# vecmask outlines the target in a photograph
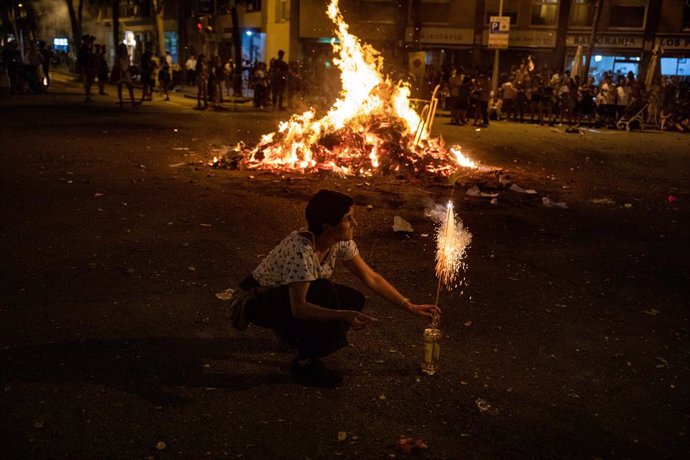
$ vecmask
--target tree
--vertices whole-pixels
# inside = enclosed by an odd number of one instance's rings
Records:
[[[232,37],[234,56],[234,67],[233,90],[235,94],[242,94],[242,79],[243,65],[242,42],[242,37],[239,22],[239,17],[238,6],[246,4],[246,0],[230,0],[226,5],[222,12],[226,14],[229,13],[231,17],[232,27]]]
[[[566,55],[566,32],[568,28],[572,0],[561,0],[559,4],[558,25],[556,33],[556,41],[553,62],[557,67],[561,67],[565,61]]]
[[[239,20],[237,8],[238,0],[235,0],[231,5],[230,9],[232,24],[232,34],[233,46],[235,54],[234,64],[233,92],[237,95],[242,95],[242,76],[243,66],[242,43],[242,39],[239,24]]]
[[[596,37],[598,32],[601,9],[603,5],[604,0],[588,0],[588,3],[593,5],[594,9],[594,12],[591,31],[586,55],[586,60],[583,74],[585,79],[589,76],[589,72],[591,59],[596,41]]]
[[[0,35],[12,35],[21,45],[23,39],[30,40],[35,38],[37,29],[36,24],[36,15],[33,6],[30,2],[14,0],[0,2]],[[23,54],[24,50],[22,47],[21,51]]]
[[[68,10],[72,32],[72,38],[73,44],[72,49],[77,50],[79,46],[81,35],[82,37],[81,22],[82,0],[78,0],[78,5],[75,11],[74,0],[65,0]],[[77,17],[77,10],[79,11],[79,17]]]
[[[113,38],[113,43],[116,50],[120,40],[119,35],[120,35],[119,30],[119,10],[120,4],[119,0],[112,0],[112,16]]]
[[[152,0],[152,7],[155,18],[156,33],[158,53],[163,58],[166,54],[165,40],[164,19],[164,0]]]

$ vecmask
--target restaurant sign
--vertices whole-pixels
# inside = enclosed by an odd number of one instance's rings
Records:
[[[473,42],[473,30],[471,29],[448,28],[440,27],[422,27],[420,33],[420,42],[426,44],[460,45],[471,45]],[[413,42],[413,27],[406,27],[406,42]]]
[[[663,50],[690,50],[690,36],[657,36],[656,40],[656,44],[660,46]]]
[[[509,42],[510,47],[537,48],[555,48],[555,31],[516,30],[511,30]],[[482,41],[484,45],[489,45],[489,34],[484,30]]]
[[[595,47],[606,48],[618,48],[622,49],[626,48],[633,49],[641,49],[643,44],[643,37],[634,35],[601,35],[596,37],[595,42]],[[589,35],[569,35],[566,36],[566,46],[574,47],[581,46],[585,47],[589,45]]]

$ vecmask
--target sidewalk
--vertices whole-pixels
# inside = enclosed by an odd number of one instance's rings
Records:
[[[253,98],[246,96],[231,96],[223,95],[223,99],[221,103],[221,107],[228,110],[239,110],[237,109],[247,110],[260,109],[253,107]],[[177,85],[170,93],[170,97],[178,96],[196,101],[197,97],[197,86]],[[69,81],[81,84],[80,75],[69,71],[67,68],[63,68],[51,69],[51,77],[58,80]],[[117,94],[117,85],[108,81],[105,87],[110,89],[110,94]],[[135,99],[139,99],[141,94],[142,86],[138,81],[134,81],[134,86],[135,90],[139,90],[139,95],[135,95]],[[160,89],[156,86],[154,93],[162,97]],[[94,85],[95,90],[93,95],[97,95],[98,85],[96,82]],[[159,97],[153,102],[162,101]],[[126,97],[126,90],[122,95]]]

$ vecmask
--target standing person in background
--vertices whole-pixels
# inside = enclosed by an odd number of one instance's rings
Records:
[[[208,64],[204,54],[200,54],[197,59],[195,71],[196,75],[197,91],[197,110],[205,110],[208,106],[208,94],[209,72]],[[203,106],[201,105],[203,100]]]
[[[488,108],[489,120],[494,119],[498,121],[502,120],[502,108],[503,102],[498,93],[492,95]]]
[[[463,79],[463,75],[458,72],[457,69],[452,69],[448,83],[449,87],[449,98],[447,104],[450,111],[450,124],[455,125],[460,125],[459,106],[460,89]]]
[[[263,62],[257,62],[253,77],[254,87],[254,106],[262,110],[263,110],[266,104],[268,89],[268,78],[266,68],[266,64]]]
[[[147,50],[142,55],[140,63],[140,81],[142,85],[142,92],[141,101],[152,101],[153,83],[152,74],[153,70],[152,53]]]
[[[9,93],[21,93],[20,74],[21,60],[21,56],[19,51],[17,41],[12,40],[2,49],[2,64],[6,67],[9,81]]]
[[[643,84],[637,79],[632,71],[629,71],[627,74],[626,84],[629,89],[629,103],[633,103],[636,101],[642,100]]]
[[[43,92],[43,80],[44,76],[43,69],[43,57],[37,47],[35,42],[31,41],[30,44],[30,48],[26,56],[26,61],[31,68],[30,79],[30,87],[33,94]]]
[[[295,109],[296,105],[296,100],[303,98],[304,84],[304,80],[300,63],[297,61],[293,61],[289,63],[290,70],[288,75],[286,88],[287,104],[286,104],[289,109]]]
[[[457,113],[459,124],[463,125],[467,124],[467,115],[469,107],[470,101],[470,97],[472,89],[472,85],[470,76],[465,74],[463,77],[461,85],[459,89],[458,104],[457,109],[458,113]]]
[[[108,80],[109,76],[109,71],[106,52],[106,45],[97,45],[96,59],[97,67],[97,74],[99,90],[99,95],[106,95],[105,90],[105,85]]]
[[[482,117],[482,127],[489,127],[488,106],[490,98],[491,90],[491,80],[487,72],[481,71],[478,78],[479,92],[479,105]]]
[[[194,86],[196,78],[196,67],[197,61],[194,55],[190,55],[185,64],[185,72],[186,84],[189,86]]]
[[[506,75],[506,80],[501,86],[502,91],[503,95],[503,110],[502,110],[505,115],[507,121],[508,120],[515,117],[515,101],[517,94],[515,87],[512,80]]]
[[[165,101],[170,101],[169,94],[171,83],[171,68],[167,61],[164,61],[161,68],[158,73],[159,86],[162,93]]]
[[[280,111],[286,110],[283,102],[287,79],[289,71],[289,66],[284,60],[285,51],[279,49],[278,54],[278,58],[273,61],[270,69],[271,79],[271,86],[273,111],[275,111],[277,106]]]
[[[234,69],[234,65],[233,61],[230,57],[223,66],[223,70],[224,84],[226,90],[226,94],[229,98],[232,95],[231,92],[234,93],[233,83]]]
[[[131,77],[131,65],[127,47],[123,42],[118,45],[115,63],[113,69],[113,80],[117,81],[117,86],[119,105],[122,109],[123,105],[122,90],[123,85],[127,86],[129,93],[131,102],[133,106],[137,104],[134,97],[133,83]]]
[[[46,43],[43,41],[39,41],[39,51],[43,58],[43,70],[45,81],[44,87],[45,91],[50,85],[50,64],[53,56],[51,51],[46,47]]]
[[[580,108],[577,121],[578,127],[581,123],[582,116],[587,117],[591,125],[593,125],[595,111],[594,102],[594,81],[593,77],[587,77],[585,81],[578,89],[578,97]]]
[[[539,107],[541,103],[541,77],[537,74],[531,79],[530,86],[527,93],[529,103],[530,119],[532,123],[536,123],[538,121],[539,111]]]
[[[87,34],[82,37],[82,43],[77,56],[77,70],[82,76],[82,82],[84,87],[85,97],[85,102],[92,102],[91,93],[91,88],[95,80],[96,74],[96,63],[93,48],[95,37]]]
[[[524,118],[525,110],[528,104],[527,93],[526,80],[523,78],[525,74],[524,71],[519,69],[516,73],[515,79],[513,83],[516,91],[515,104],[514,121],[524,122]]]
[[[223,67],[219,56],[215,55],[211,57],[209,67],[208,96],[212,103],[213,110],[218,110],[221,108],[222,96],[222,87],[224,79],[223,71]]]
[[[630,102],[630,97],[631,91],[625,78],[621,74],[618,78],[616,90],[617,94],[617,102],[616,119],[621,118],[624,114]]]

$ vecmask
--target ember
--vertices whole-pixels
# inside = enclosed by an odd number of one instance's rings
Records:
[[[428,128],[410,104],[410,86],[404,82],[392,83],[390,79],[382,75],[383,59],[378,51],[349,32],[338,6],[338,0],[331,0],[327,10],[328,15],[335,25],[338,42],[332,42],[335,55],[334,62],[341,72],[342,89],[339,97],[326,115],[317,120],[314,109],[292,116],[288,121],[280,123],[278,131],[263,136],[256,147],[245,151],[245,168],[254,169],[311,172],[322,170],[333,171],[339,174],[368,176],[378,173],[390,173],[406,172],[416,175],[429,174],[447,176],[457,171],[458,167],[477,168],[476,164],[462,154],[458,145],[447,148],[442,140],[429,137]]]

